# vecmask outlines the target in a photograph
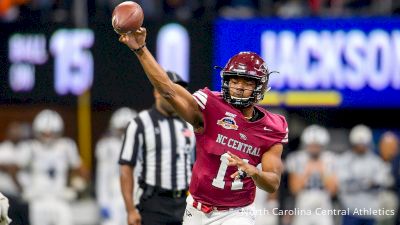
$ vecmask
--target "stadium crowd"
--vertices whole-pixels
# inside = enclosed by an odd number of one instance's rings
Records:
[[[193,18],[211,20],[216,17],[235,18],[269,17],[274,16],[287,18],[312,16],[327,17],[366,16],[381,16],[396,15],[400,14],[400,5],[399,1],[391,0],[218,0],[165,0],[161,1],[157,0],[139,0],[137,1],[143,8],[146,16],[146,20],[169,19],[174,19],[182,21],[188,20]],[[115,6],[124,1],[120,0],[90,0],[86,1],[72,0],[2,0],[0,3],[0,17],[2,21],[8,22],[30,17],[34,15],[39,17],[44,21],[49,19],[58,22],[72,21],[76,10],[82,8],[84,3],[87,14],[101,16],[111,14],[112,10]]]

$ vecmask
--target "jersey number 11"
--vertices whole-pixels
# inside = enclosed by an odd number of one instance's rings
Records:
[[[225,185],[224,177],[225,177],[227,171],[229,159],[228,161],[229,156],[228,153],[224,153],[220,158],[221,163],[219,168],[218,171],[217,175],[213,180],[212,185],[218,188],[223,189],[224,189]],[[240,179],[236,179],[232,182],[231,189],[232,190],[239,190],[243,188],[243,183]],[[246,163],[250,160],[247,159],[243,159]]]

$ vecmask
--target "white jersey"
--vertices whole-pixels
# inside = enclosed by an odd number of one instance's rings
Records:
[[[320,172],[313,172],[310,176],[303,190],[300,191],[296,196],[295,207],[304,210],[310,211],[311,215],[302,214],[296,215],[293,221],[293,225],[307,225],[311,224],[330,225],[334,224],[332,215],[317,215],[315,209],[320,208],[328,210],[332,208],[330,193],[325,188],[323,182],[323,178]],[[288,172],[291,174],[304,174],[305,170],[310,159],[309,153],[305,150],[299,150],[289,155],[286,163]],[[324,168],[324,176],[328,176],[333,175],[335,168],[335,155],[331,152],[325,150],[320,153],[319,160],[321,160]]]
[[[389,175],[390,171],[388,171],[383,162],[378,156],[371,152],[367,152],[364,154],[357,154],[350,150],[347,152],[342,154],[339,161],[338,171],[339,185],[339,198],[345,208],[349,208],[352,212],[358,209],[378,209],[379,207],[378,195],[380,191],[380,187],[384,187],[388,185],[390,180]],[[373,217],[370,215],[363,215],[366,217]]]
[[[97,161],[96,176],[96,188],[97,202],[101,208],[109,210],[109,218],[102,221],[102,225],[110,224],[117,225],[126,225],[126,212],[120,185],[120,171],[119,173],[120,166],[118,163],[123,143],[123,139],[116,136],[109,136],[99,140],[96,146],[96,151],[95,153]],[[140,196],[140,190],[138,186],[136,174],[140,173],[140,168],[135,166],[134,184],[134,196],[135,204],[138,204]]]
[[[98,203],[102,206],[107,206],[110,202],[116,198],[122,198],[120,187],[120,177],[118,160],[119,160],[120,151],[122,147],[122,139],[118,137],[113,136],[103,138],[97,143],[95,155],[97,160],[96,179],[96,191]]]
[[[20,164],[18,154],[18,148],[17,144],[13,143],[10,141],[6,141],[0,144],[0,165],[18,165]],[[6,194],[10,194],[17,195],[18,193],[18,189],[16,184],[10,174],[0,170],[0,191]]]
[[[30,186],[27,194],[30,196],[41,197],[48,197],[57,196],[64,192],[67,188],[68,174],[70,168],[79,168],[81,163],[76,143],[72,140],[68,138],[60,138],[48,143],[44,143],[37,140],[33,140],[23,145],[23,149],[24,153],[23,158],[23,163],[30,171]]]
[[[323,179],[320,173],[316,172],[311,175],[307,183],[302,191],[297,194],[296,199],[296,207],[304,209],[310,209],[314,210],[316,208],[331,208],[331,202],[330,195],[328,191],[324,189]],[[307,163],[310,159],[310,157],[306,150],[300,150],[290,154],[287,159],[286,164],[287,169],[290,174],[303,174],[305,170]],[[324,175],[330,176],[334,173],[335,169],[335,155],[331,152],[325,150],[320,153],[320,159],[324,167]]]

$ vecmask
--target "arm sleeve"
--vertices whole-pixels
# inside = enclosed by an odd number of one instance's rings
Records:
[[[281,143],[286,144],[288,143],[288,138],[289,130],[288,125],[286,120],[282,115],[281,117],[283,126],[282,129],[282,136]]]
[[[17,155],[18,155],[16,164],[21,168],[24,169],[29,166],[32,156],[32,150],[30,146],[33,144],[31,141],[25,141],[20,144],[19,143],[18,150]]]
[[[207,104],[208,97],[211,92],[206,88],[205,89],[201,89],[197,91],[192,95],[195,100],[199,106],[202,111],[206,108]]]
[[[139,151],[143,151],[143,134],[144,130],[143,125],[141,122],[140,117],[137,117],[133,120],[131,120],[125,132],[124,140],[123,143],[120,155],[119,164],[122,165],[126,164],[135,167],[136,165],[138,155]]]
[[[274,127],[274,132],[272,133],[267,133],[268,136],[272,139],[270,147],[276,144],[282,144],[284,145],[288,143],[288,137],[289,131],[287,122],[284,116],[276,114],[269,118],[270,120],[270,125]]]
[[[66,143],[68,145],[67,158],[68,156],[69,165],[73,168],[75,169],[80,167],[81,163],[80,154],[79,156],[77,144],[72,140],[67,140]]]

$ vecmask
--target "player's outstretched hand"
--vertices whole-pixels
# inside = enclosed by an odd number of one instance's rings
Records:
[[[145,45],[146,38],[147,32],[145,28],[143,27],[142,27],[137,30],[132,32],[129,32],[120,36],[119,41],[125,44],[132,50],[138,49],[143,46]]]
[[[128,214],[128,225],[141,225],[141,216],[138,211],[138,210],[134,209],[136,210],[129,211]]]
[[[228,159],[229,161],[228,166],[237,166],[238,170],[239,171],[237,171],[231,175],[231,178],[237,179],[239,178],[243,178],[243,172],[245,172],[245,177],[248,176],[252,177],[258,173],[258,169],[254,166],[246,162],[245,161],[234,154],[228,151],[228,155],[229,155]]]

